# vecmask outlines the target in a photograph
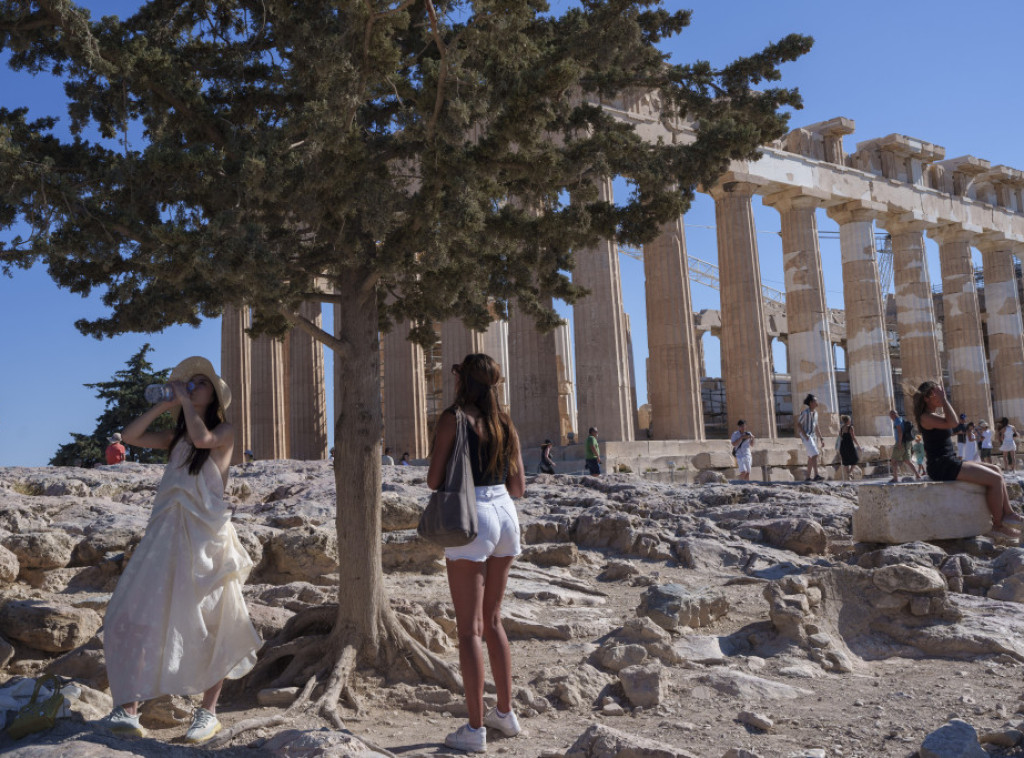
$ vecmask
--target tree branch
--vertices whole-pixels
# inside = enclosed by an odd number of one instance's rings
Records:
[[[449,57],[446,45],[441,37],[437,13],[431,0],[425,0],[430,20],[430,27],[433,38],[438,47],[441,56],[434,110],[427,127],[427,133],[428,139],[434,133],[443,103],[445,81],[447,77]]]
[[[290,321],[297,327],[308,334],[314,339],[320,342],[334,351],[336,356],[342,358],[349,358],[351,353],[351,344],[346,340],[334,336],[300,314],[287,308],[283,305],[279,305],[277,309],[279,313]]]

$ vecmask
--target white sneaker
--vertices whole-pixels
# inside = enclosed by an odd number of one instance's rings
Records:
[[[469,724],[465,724],[457,730],[449,734],[445,740],[445,746],[467,752],[481,753],[486,751],[486,730],[483,726],[478,729],[472,729]]]
[[[125,710],[123,706],[116,706],[109,715],[100,720],[100,725],[109,731],[114,734],[120,735],[140,737],[145,737],[147,733],[145,729],[141,726],[139,714],[131,715]]]
[[[222,726],[216,716],[206,709],[199,707],[193,713],[193,717],[191,725],[187,731],[184,739],[186,743],[196,744],[204,742],[212,737],[221,730]]]
[[[492,707],[486,714],[483,720],[484,726],[496,729],[506,736],[512,737],[518,735],[521,731],[521,727],[516,716],[513,711],[503,715],[498,711],[497,707]]]

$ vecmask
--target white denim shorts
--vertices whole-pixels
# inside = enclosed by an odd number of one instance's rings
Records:
[[[805,436],[802,441],[806,452],[809,458],[814,457],[820,454],[820,452],[814,439]]]
[[[736,459],[739,473],[750,473],[752,464],[752,453],[745,453],[737,456]]]
[[[481,563],[492,557],[514,557],[521,553],[519,521],[515,505],[505,486],[501,485],[475,487],[478,519],[478,535],[473,541],[463,546],[444,549],[446,560],[468,560]]]

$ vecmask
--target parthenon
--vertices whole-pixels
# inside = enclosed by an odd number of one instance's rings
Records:
[[[720,334],[725,406],[732,423],[742,416],[764,441],[791,440],[776,405],[770,343],[772,306],[764,301],[752,204],[756,194],[780,215],[785,281],[784,316],[792,399],[815,393],[825,434],[836,432],[841,403],[832,345],[845,349],[849,407],[863,436],[889,437],[894,398],[927,379],[945,378],[955,405],[977,419],[1007,416],[1015,426],[1024,422],[1024,345],[1016,258],[1024,254],[1024,172],[968,155],[947,160],[943,147],[897,133],[856,143],[855,151],[847,154],[843,139],[855,132],[852,119],[836,118],[793,130],[778,142],[764,147],[757,162],[734,162],[714,186],[698,188],[714,198],[721,302],[715,327]],[[612,240],[578,253],[573,279],[592,293],[574,306],[573,325],[542,335],[513,308],[508,322],[495,322],[486,333],[473,333],[455,319],[436,325],[439,348],[426,352],[406,340],[407,324],[382,337],[385,442],[397,454],[426,457],[432,420],[451,400],[446,368],[470,352],[485,351],[500,360],[506,377],[505,396],[526,448],[549,438],[565,442],[594,425],[608,443],[645,443],[650,457],[674,452],[668,441],[703,442],[709,435],[702,398],[701,317],[693,312],[683,218],[664,224],[658,237],[643,249],[647,319],[649,425],[639,427],[629,320],[623,308],[618,251]],[[325,381],[321,348],[297,330],[284,343],[245,337],[246,314],[233,310],[223,319],[222,368],[226,381],[239,389],[236,455],[251,447],[259,457],[317,458],[326,456]],[[638,95],[600,104],[649,140],[686,141],[692,133],[662,119],[655,96]],[[845,315],[839,319],[826,306],[816,212],[820,208],[839,225]],[[875,241],[875,225],[890,237],[898,343],[896,383]],[[925,252],[925,234],[938,243],[941,268],[940,327]],[[610,176],[599,186],[603,199],[613,201]],[[971,248],[980,251],[984,272],[976,276]]]

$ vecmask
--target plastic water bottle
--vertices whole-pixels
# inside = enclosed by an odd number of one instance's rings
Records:
[[[169,385],[165,384],[153,384],[146,387],[144,391],[145,400],[153,405],[170,400],[174,397],[173,391]]]
[[[174,399],[174,392],[169,384],[153,384],[146,387],[144,391],[145,399],[152,404],[156,404]],[[186,386],[187,391],[191,392],[194,388],[194,383],[190,381]]]

